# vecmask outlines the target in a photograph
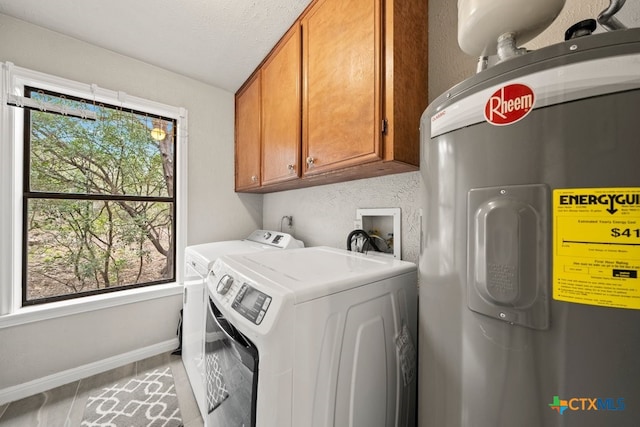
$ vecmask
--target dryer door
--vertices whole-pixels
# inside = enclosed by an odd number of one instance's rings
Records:
[[[209,298],[206,327],[205,345],[207,410],[207,425],[216,426],[236,426],[255,427],[258,371],[258,351],[254,344],[238,331],[225,317],[216,306],[214,302]]]

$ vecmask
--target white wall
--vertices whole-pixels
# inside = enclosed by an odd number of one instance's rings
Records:
[[[284,221],[282,231],[291,232],[308,246],[324,245],[346,249],[346,240],[349,232],[353,230],[357,208],[401,208],[402,258],[417,263],[419,252],[419,201],[417,195],[419,190],[420,178],[419,171],[342,183],[268,194],[264,198],[264,227],[279,230],[282,216],[293,215],[293,230],[289,230]]]
[[[0,61],[78,81],[156,101],[188,109],[188,229],[187,244],[194,244],[214,240],[224,240],[246,235],[262,225],[262,195],[238,195],[233,192],[234,170],[233,154],[234,122],[234,95],[230,93],[85,43],[0,14]],[[133,304],[0,329],[0,392],[6,388],[126,354],[130,354],[175,340],[178,315],[182,300],[181,294]],[[1,209],[9,209],[3,202]]]

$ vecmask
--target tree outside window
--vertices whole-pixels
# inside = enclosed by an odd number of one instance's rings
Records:
[[[72,108],[94,110],[98,120],[91,120],[36,110],[25,112],[24,190],[23,229],[23,306],[128,288],[175,281],[175,160],[176,120],[71,97],[35,88],[25,88],[25,95],[42,102],[60,104]]]

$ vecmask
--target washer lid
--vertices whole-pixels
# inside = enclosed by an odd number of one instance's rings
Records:
[[[275,249],[272,247],[263,245],[255,242],[244,240],[233,240],[229,241],[212,242],[203,244],[188,246],[185,250],[185,263],[198,271],[202,276],[206,276],[215,261],[220,257],[227,254],[231,254],[269,249]]]
[[[224,255],[273,249],[282,249],[302,247],[305,245],[302,242],[293,238],[290,234],[279,232],[264,230],[256,230],[245,239],[213,242],[189,246],[185,250],[185,263],[197,270],[199,274],[206,276],[216,259]]]
[[[310,247],[283,251],[272,251],[233,255],[224,258],[232,268],[240,266],[252,271],[243,271],[255,281],[265,292],[269,293],[268,286],[278,286],[294,294],[295,303],[299,303],[408,273],[416,274],[417,267],[413,263],[397,260],[391,257],[369,254],[368,255],[329,247]],[[266,279],[261,281],[260,276]]]

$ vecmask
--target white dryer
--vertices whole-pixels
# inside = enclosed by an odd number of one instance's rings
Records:
[[[205,289],[206,278],[214,262],[222,255],[238,253],[304,247],[303,243],[289,234],[280,232],[264,230],[256,230],[245,239],[214,242],[189,246],[185,250],[185,261],[183,303],[182,343],[182,359],[200,411],[204,419],[207,415],[206,406],[204,352],[204,339],[207,301]]]
[[[224,256],[217,260],[208,279],[209,299],[208,315],[214,322],[208,322],[205,347],[210,384],[208,426],[285,427],[408,427],[416,424],[416,391],[417,272],[415,264],[383,256],[369,255],[325,247],[308,248]]]

